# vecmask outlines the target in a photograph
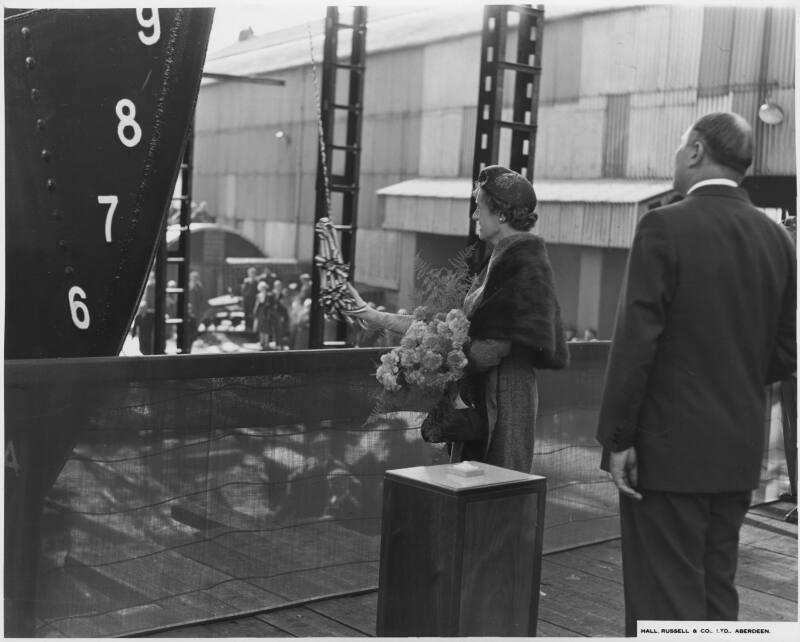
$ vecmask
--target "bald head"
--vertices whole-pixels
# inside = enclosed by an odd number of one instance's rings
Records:
[[[705,149],[713,162],[743,175],[752,163],[754,147],[752,126],[741,116],[731,112],[714,112],[701,117],[692,125],[691,132],[700,138],[704,143]]]

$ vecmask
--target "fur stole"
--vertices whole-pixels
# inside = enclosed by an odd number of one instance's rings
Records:
[[[474,339],[501,339],[532,348],[532,365],[537,368],[562,369],[568,364],[569,356],[564,334],[552,271],[544,241],[536,235],[524,233],[505,238],[497,244],[489,264],[482,296],[471,317],[470,336]]]

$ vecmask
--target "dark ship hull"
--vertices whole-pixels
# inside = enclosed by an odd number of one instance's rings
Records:
[[[30,10],[5,18],[6,174],[6,300],[5,353],[6,359],[118,355],[135,311],[171,199],[200,84],[213,13],[212,9],[104,10]]]
[[[118,355],[137,306],[164,224],[192,122],[214,9],[96,9],[92,10],[35,10],[8,12],[5,19],[6,226],[5,359],[110,356]],[[72,448],[82,423],[77,417],[65,424],[29,420],[39,400],[34,383],[17,382],[5,414],[5,633],[10,636],[34,636],[37,548],[23,543],[38,540],[42,502]],[[62,396],[64,404],[78,404],[91,390],[75,390],[67,382],[49,394]]]

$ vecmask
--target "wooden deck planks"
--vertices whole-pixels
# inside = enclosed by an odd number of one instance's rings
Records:
[[[622,585],[621,560],[621,553],[618,540],[579,548],[562,554],[544,557],[555,564],[565,564],[579,568],[584,572],[617,584],[620,591]]]
[[[787,566],[797,568],[797,558],[779,554],[765,549],[743,548],[740,552],[738,568],[736,578],[740,585],[749,587],[764,593],[787,599],[797,599],[798,584],[797,575],[791,576],[787,571]]]
[[[375,636],[376,632],[377,592],[373,591],[362,595],[356,595],[334,600],[328,600],[309,604],[307,608],[336,621],[344,623],[367,636]]]
[[[769,551],[786,556],[788,558],[797,559],[797,542],[796,535],[792,536],[790,532],[777,532],[752,523],[748,521],[744,525],[741,535],[740,546]]]
[[[262,608],[274,606],[283,601],[294,601],[315,596],[362,589],[377,585],[377,539],[356,533],[335,522],[322,522],[250,533],[236,532],[218,532],[213,540],[181,548],[181,553],[226,576],[242,578],[257,591],[261,591],[263,596],[253,595],[244,598],[248,605],[271,595],[273,599],[262,601]]]
[[[585,568],[579,559],[575,558],[564,560],[551,560],[545,557],[542,563],[541,591],[547,595],[542,596],[540,604],[548,601],[553,593],[574,595],[577,601],[585,597],[590,597],[594,606],[615,609],[620,605],[621,583],[586,572]]]
[[[237,612],[254,611],[277,606],[286,603],[282,597],[272,592],[263,589],[252,582],[241,580],[234,580],[219,584],[203,591],[203,593],[213,596],[217,600],[234,608]]]
[[[540,619],[537,624],[537,637],[583,637],[583,635],[576,630],[564,628],[553,624],[544,620]]]
[[[798,611],[797,597],[794,601],[773,596],[740,584],[737,586],[740,602],[739,620],[753,622],[762,621],[766,622],[797,621]]]
[[[620,545],[619,539],[544,556],[542,566],[542,579],[538,631],[539,637],[621,637],[624,633],[624,613]],[[797,526],[782,521],[783,512],[773,507],[768,510],[755,509],[749,513],[741,534],[740,569],[737,579],[741,604],[740,617],[742,621],[794,621],[797,617],[798,592],[797,585]],[[207,625],[216,636],[257,637],[349,637],[374,635],[377,599],[377,592],[328,599],[276,610],[249,618]],[[336,577],[336,568],[328,569],[314,580],[324,587]],[[196,631],[198,625],[177,631],[188,637],[211,637]],[[356,584],[359,568],[355,565],[346,569],[354,575],[348,582]],[[364,572],[375,573],[374,565],[364,564]],[[152,637],[178,636],[174,631]]]
[[[367,637],[364,633],[358,630],[310,609],[305,607],[281,610],[257,616],[259,620],[285,631],[289,636],[296,637]]]
[[[321,595],[342,593],[376,585],[376,581],[371,578],[376,573],[369,569],[373,567],[366,566],[365,574],[369,573],[369,577],[362,583],[353,584],[346,581],[346,573],[341,577],[336,577],[335,571],[344,569],[342,567],[331,569],[311,569],[307,571],[299,571],[289,574],[252,580],[252,583],[282,597],[285,601],[290,602],[306,599]]]
[[[200,624],[177,628],[161,632],[157,637],[171,638],[172,637],[189,638],[212,637],[229,637],[233,638],[250,637],[290,637],[287,632],[254,617],[244,617],[231,620],[226,620],[204,624]]]
[[[623,609],[622,593],[621,586],[610,580],[588,576],[579,571],[580,567],[568,560],[560,564],[553,563],[544,558],[542,568],[542,579],[539,609],[539,621],[562,628],[573,630],[585,636],[590,630],[592,635],[615,637],[624,635],[624,627],[620,614]]]

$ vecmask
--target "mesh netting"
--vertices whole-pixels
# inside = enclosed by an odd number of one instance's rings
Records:
[[[326,596],[377,588],[383,475],[385,470],[446,462],[444,450],[419,439],[420,401],[404,404],[415,409],[374,415],[378,387],[373,375],[378,352],[371,349],[228,358],[186,357],[96,361],[70,370],[70,363],[49,362],[44,380],[31,370],[17,382],[13,368],[6,371],[7,434],[27,429],[74,435],[67,459],[43,501],[34,615],[36,636],[115,636],[252,612]],[[616,492],[598,467],[599,452],[594,435],[606,350],[605,343],[574,350],[569,371],[542,374],[534,472],[548,477],[544,552],[606,539],[618,535]]]

